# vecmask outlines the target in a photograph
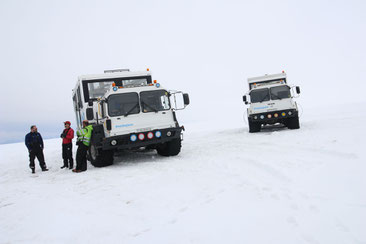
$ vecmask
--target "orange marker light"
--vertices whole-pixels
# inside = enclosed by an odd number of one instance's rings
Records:
[[[147,71],[149,71],[149,68],[147,68]]]
[[[154,84],[158,83],[157,82],[157,80],[154,80]]]
[[[113,81],[112,86],[113,87],[117,86],[116,85]]]

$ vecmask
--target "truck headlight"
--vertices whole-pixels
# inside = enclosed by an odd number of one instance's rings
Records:
[[[155,133],[155,137],[158,138],[162,137],[161,136],[161,131],[156,131]]]
[[[278,116],[277,112],[276,114],[275,112],[274,117],[277,118]]]
[[[269,119],[273,117],[271,116],[273,115],[269,114],[267,116]]]
[[[147,135],[148,139],[152,139],[154,136],[155,135],[151,132],[147,132],[149,133]]]
[[[133,143],[134,142],[137,140],[137,136],[134,134],[133,133],[130,137],[130,139]]]
[[[113,146],[115,146],[117,143],[117,141],[115,140],[113,140],[109,143]]]
[[[172,132],[170,131],[169,132],[168,130],[167,135],[169,138],[172,134]]]
[[[138,139],[142,141],[143,140],[145,139],[145,135],[142,133],[141,133],[138,135]]]
[[[287,113],[290,115],[292,115],[292,112],[290,111]]]
[[[264,119],[264,115],[260,115],[260,118],[263,119]]]
[[[287,115],[286,114],[285,112],[281,112],[283,113],[281,114],[283,117]]]
[[[258,117],[256,116],[254,116],[255,121]]]

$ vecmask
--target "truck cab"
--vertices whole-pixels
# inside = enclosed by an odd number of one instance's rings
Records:
[[[285,72],[281,72],[283,73],[262,76],[258,77],[248,78],[249,90],[243,97],[244,104],[249,104],[247,111],[249,127],[249,132],[259,132],[263,125],[280,123],[291,129],[296,129],[300,128],[297,103],[293,99],[300,94],[300,87],[288,85],[287,80],[287,76]]]
[[[180,153],[181,148],[182,134],[184,127],[179,125],[176,116],[176,111],[185,108],[189,103],[189,95],[181,92],[165,90],[157,81],[152,79],[150,71],[138,72],[131,72],[128,70],[108,70],[104,74],[79,76],[76,88],[74,90],[74,105],[79,128],[83,119],[87,119],[93,126],[93,131],[89,153],[89,158],[92,164],[97,167],[112,165],[114,152],[121,150],[127,150],[143,148],[156,149],[158,154],[164,156],[174,156]]]

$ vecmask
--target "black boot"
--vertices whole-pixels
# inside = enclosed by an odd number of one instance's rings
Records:
[[[33,167],[32,172],[33,175],[35,173],[35,169]]]
[[[48,171],[48,169],[47,168],[43,168],[42,171]]]
[[[61,169],[66,168],[68,167],[65,165],[64,164],[61,168]]]

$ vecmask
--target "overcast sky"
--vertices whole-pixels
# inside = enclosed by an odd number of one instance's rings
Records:
[[[155,1],[33,1],[1,0],[0,5],[0,68],[2,97],[0,95],[0,143],[23,140],[31,124],[36,124],[45,138],[60,134],[65,120],[75,121],[71,97],[78,75],[101,73],[106,69],[127,68],[135,71],[149,69],[153,72],[153,79],[157,79],[165,88],[189,92],[192,104],[177,117],[182,121],[188,123],[219,119],[229,126],[233,123],[241,123],[245,108],[241,97],[247,90],[247,77],[286,71],[290,83],[299,85],[303,91],[298,101],[308,114],[312,107],[344,103],[354,104],[365,103],[366,73],[366,1]]]

